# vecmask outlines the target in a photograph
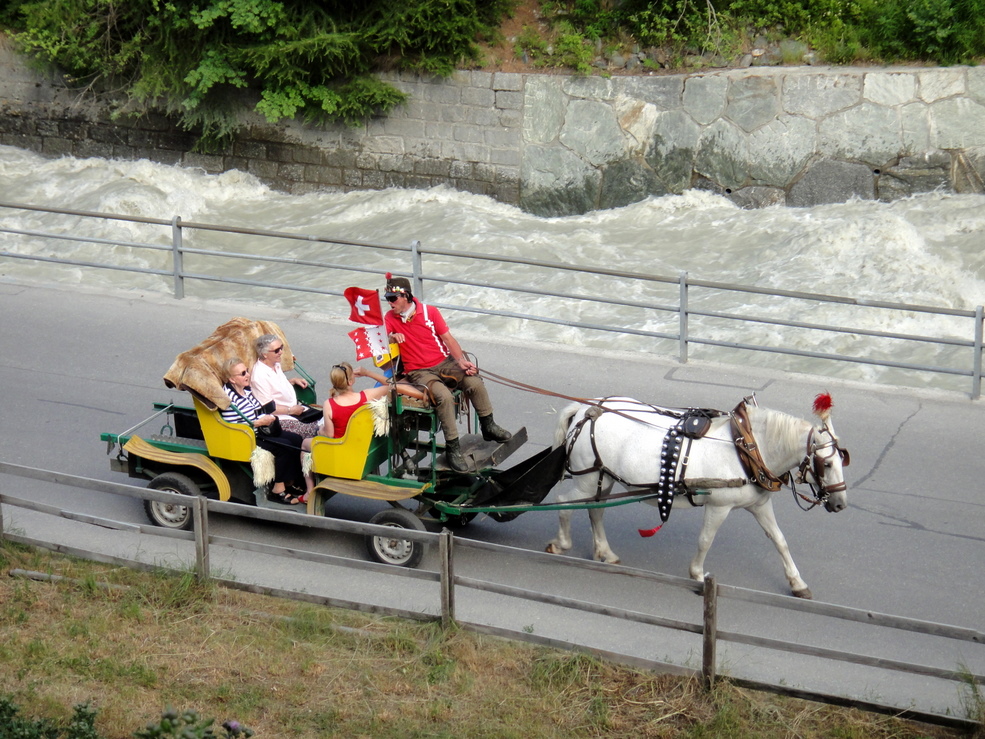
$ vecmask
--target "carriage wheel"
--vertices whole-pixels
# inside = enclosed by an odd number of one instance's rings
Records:
[[[156,525],[166,528],[178,530],[190,530],[193,526],[193,512],[191,507],[177,504],[150,500],[144,500],[144,507],[150,521]],[[154,477],[149,483],[147,488],[192,496],[198,496],[200,492],[198,485],[186,475],[175,472],[167,472]]]
[[[422,543],[399,538],[395,531],[394,535],[369,535],[366,539],[367,549],[370,555],[375,561],[386,564],[408,567],[416,567],[422,559],[425,547]],[[370,523],[393,527],[399,529],[426,530],[424,524],[410,511],[396,508],[382,511],[373,517]]]

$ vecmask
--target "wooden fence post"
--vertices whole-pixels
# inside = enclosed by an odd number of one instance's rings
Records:
[[[440,575],[442,628],[446,629],[455,623],[455,602],[454,581],[453,548],[454,536],[447,528],[442,530],[439,542],[439,549],[441,570]]]
[[[200,581],[207,581],[210,577],[209,548],[208,515],[207,498],[203,496],[196,496],[193,511],[195,543],[196,547],[196,575]]]
[[[717,629],[717,586],[713,576],[706,575],[704,581],[703,641],[702,664],[702,677],[706,690],[712,690],[716,677],[716,666],[717,662],[716,653]]]

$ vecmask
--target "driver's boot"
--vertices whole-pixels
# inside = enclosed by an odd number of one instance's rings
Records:
[[[508,441],[513,436],[510,432],[498,425],[494,420],[492,414],[479,418],[481,432],[482,436],[485,441],[495,441],[501,443]]]
[[[460,440],[456,438],[452,440],[446,440],[445,450],[446,462],[454,471],[460,472],[464,472],[468,471],[468,465],[461,451]]]

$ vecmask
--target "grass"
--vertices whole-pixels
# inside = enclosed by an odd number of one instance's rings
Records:
[[[80,561],[7,543],[0,545],[2,572],[17,568],[73,578],[56,583],[7,577],[0,579],[0,688],[29,718],[66,721],[75,705],[89,702],[97,712],[96,729],[106,737],[129,737],[168,707],[193,710],[220,723],[233,718],[256,731],[256,737],[433,737],[523,739],[534,737],[669,737],[940,738],[961,736],[951,730],[747,690],[723,682],[709,695],[693,680],[651,674],[607,664],[589,656],[530,646],[439,627],[305,605],[198,583],[192,575],[158,575]]]

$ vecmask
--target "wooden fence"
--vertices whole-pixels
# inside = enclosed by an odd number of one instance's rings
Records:
[[[392,527],[278,511],[137,487],[0,462],[0,475],[8,475],[143,500],[153,500],[191,506],[194,513],[193,531],[180,531],[112,521],[5,494],[0,483],[0,539],[51,550],[74,557],[140,569],[161,570],[161,566],[63,545],[4,530],[3,504],[84,523],[195,542],[195,575],[228,587],[328,606],[419,620],[440,620],[445,627],[455,624],[469,630],[533,642],[564,649],[581,649],[605,658],[653,670],[685,675],[699,675],[705,686],[712,687],[718,676],[717,643],[730,642],[798,655],[930,677],[970,685],[977,693],[985,675],[880,658],[718,629],[719,601],[726,599],[981,645],[985,644],[985,635],[982,631],[766,593],[721,584],[709,575],[703,584],[684,578],[524,550],[456,537],[447,529],[439,533],[402,530],[400,536],[438,549],[438,571],[411,569],[224,537],[209,533],[210,512],[359,535],[394,534]],[[460,621],[456,617],[456,588],[466,588],[702,636],[701,672],[668,663],[626,657],[556,639]],[[613,571],[703,595],[703,620],[698,624],[462,576],[455,574],[455,552],[459,547],[499,552],[584,570]],[[218,545],[253,552],[439,583],[440,615],[371,604],[252,584],[214,576],[210,564],[210,549]],[[791,688],[787,686],[730,678],[733,682],[817,701],[859,708],[962,729],[981,728],[978,720]]]

